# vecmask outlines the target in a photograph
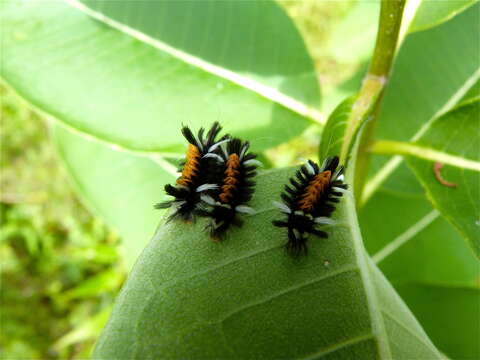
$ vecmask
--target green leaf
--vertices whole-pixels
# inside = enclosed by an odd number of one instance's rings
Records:
[[[160,157],[142,157],[123,151],[115,149],[110,146],[74,133],[59,126],[54,127],[54,138],[58,152],[64,162],[78,193],[90,209],[103,218],[105,222],[117,230],[121,236],[124,244],[127,265],[131,266],[147,243],[148,238],[152,236],[159,221],[163,215],[163,211],[155,210],[152,206],[166,197],[162,185],[175,180],[175,168]]]
[[[329,50],[338,62],[356,62],[368,59],[371,55],[373,51],[378,27],[378,20],[380,9],[380,1],[371,1],[357,0],[353,6],[341,23],[335,28],[331,36]]]
[[[480,349],[479,345],[480,331],[478,324],[480,295],[480,289],[466,288],[444,287],[440,285],[409,284],[395,286],[398,291],[420,321],[427,332],[435,342],[443,345],[439,348],[456,359],[463,360],[468,359],[475,360],[480,357]]]
[[[260,173],[252,205],[258,213],[245,219],[244,227],[231,229],[225,242],[213,242],[201,231],[205,225],[201,220],[195,224],[171,223],[161,227],[141,256],[117,300],[112,316],[97,345],[94,355],[96,359],[129,358],[273,358],[384,359],[441,358],[405,305],[379,271],[365,255],[355,213],[353,197],[345,196],[334,215],[341,225],[329,228],[329,239],[311,238],[308,256],[298,259],[291,258],[285,251],[286,232],[272,226],[271,221],[282,215],[269,204],[276,199],[293,170],[276,170]]]
[[[479,283],[479,262],[458,232],[445,220],[440,215],[421,194],[406,193],[398,185],[397,190],[383,188],[374,195],[371,200],[360,212],[360,222],[367,249],[376,261],[389,280],[395,287],[426,331],[436,346],[444,353],[454,359],[477,359],[480,355],[477,339],[480,335],[477,319],[480,315],[480,308],[473,306],[480,293]],[[458,305],[453,304],[454,298],[458,297]],[[401,186],[401,180],[396,183]]]
[[[360,213],[360,221],[366,242],[367,249],[375,261],[380,264],[388,279],[394,283],[420,283],[432,285],[442,285],[456,287],[476,287],[479,273],[478,261],[468,246],[457,231],[433,209],[424,196],[416,196],[382,189],[375,196],[369,204],[364,207]]]
[[[413,32],[427,29],[431,27],[436,26],[450,19],[478,1],[476,0],[423,0],[421,3],[409,28],[409,32]]]
[[[339,156],[342,148],[342,142],[346,128],[347,122],[351,113],[352,107],[356,99],[356,95],[346,99],[338,105],[329,117],[323,130],[319,150],[319,159],[323,160],[327,157],[332,156]]]
[[[480,78],[479,78],[474,85],[469,88],[471,89],[469,89],[458,103],[461,104],[461,103],[465,103],[476,98],[480,96]]]
[[[205,0],[200,1],[188,0],[181,1],[169,0],[142,2],[128,0],[116,1],[90,0],[69,0],[70,4],[107,23],[186,62],[234,82],[245,80],[235,78],[240,75],[245,77],[247,81],[257,81],[261,84],[277,90],[305,104],[318,106],[318,87],[312,62],[299,33],[292,22],[274,1],[254,1],[250,2]],[[260,87],[255,87],[251,90],[261,92]]]
[[[194,45],[221,59],[234,59],[238,53],[246,54],[238,58],[242,61],[229,69],[214,65],[222,71],[228,71],[235,79],[228,79],[208,70],[203,62],[187,62],[176,53],[156,48],[93,19],[63,2],[48,2],[37,0],[25,2],[12,0],[2,4],[0,19],[2,23],[2,64],[0,74],[19,94],[42,111],[76,130],[128,149],[146,152],[183,152],[183,139],[178,129],[182,122],[197,127],[208,125],[220,118],[226,129],[236,135],[251,139],[254,148],[263,149],[282,143],[303,131],[309,123],[301,114],[321,120],[321,116],[312,108],[295,99],[300,99],[309,104],[319,105],[319,91],[312,63],[301,38],[292,23],[274,2],[232,2],[240,7],[235,15],[220,21],[203,23],[201,31],[192,27],[188,34],[187,26],[199,25],[200,17],[187,15],[181,22],[186,28],[178,34],[198,41]],[[150,10],[168,2],[157,1],[138,2],[116,1],[107,3],[133,14],[141,9],[146,17]],[[208,39],[229,34],[220,45],[202,43],[195,35]],[[248,45],[232,41],[240,35],[249,34]],[[210,2],[204,11],[209,11],[218,6],[224,6],[225,2]],[[268,43],[269,53],[263,52],[265,37],[273,34]],[[258,82],[259,75],[266,83]],[[249,73],[236,72],[237,68]],[[144,19],[149,27],[153,23]],[[255,15],[255,21],[248,17]],[[262,33],[268,27],[271,31]]]
[[[476,57],[480,50],[476,37],[478,30],[478,13],[480,6],[476,4],[452,19],[438,26],[425,31],[409,34],[403,43],[396,61],[377,124],[377,138],[400,141],[417,141],[435,118],[453,108],[477,82],[480,77],[480,70]],[[362,199],[363,205],[392,174],[396,175],[402,160],[399,156],[389,160],[385,157],[376,156],[373,160],[370,180],[366,185]]]
[[[427,195],[434,205],[451,223],[455,225],[468,240],[475,252],[480,258],[480,174],[479,170],[470,170],[449,165],[445,167],[435,175],[433,169],[435,163],[409,155],[407,161],[427,191]],[[426,147],[434,149],[457,156],[462,159],[473,160],[480,165],[480,125],[479,121],[480,111],[480,99],[456,108],[442,117],[435,119],[416,143]],[[441,183],[438,176],[456,186],[452,187]]]

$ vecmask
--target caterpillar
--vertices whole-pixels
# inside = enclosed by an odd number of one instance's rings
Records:
[[[222,128],[218,122],[214,122],[204,138],[205,128],[200,128],[196,138],[188,127],[184,126],[181,131],[183,135],[189,143],[187,149],[185,161],[180,164],[181,175],[177,179],[175,185],[167,184],[164,188],[166,193],[175,199],[158,203],[154,207],[158,209],[163,209],[172,207],[174,209],[167,221],[179,218],[185,221],[191,221],[195,219],[196,211],[197,207],[201,200],[201,193],[207,193],[219,187],[213,183],[217,177],[214,170],[218,167],[215,165],[216,159],[208,156],[217,151],[221,144],[229,141],[229,135],[224,135],[219,140],[215,140]]]
[[[339,165],[339,158],[335,156],[326,159],[321,167],[309,160],[296,171],[295,177],[289,179],[291,186],[286,185],[285,190],[281,195],[282,202],[274,201],[274,205],[280,209],[286,216],[286,220],[274,220],[273,225],[287,228],[288,234],[287,251],[296,257],[301,253],[307,253],[307,238],[305,234],[313,234],[326,239],[329,234],[317,228],[322,225],[332,225],[336,223],[330,218],[335,209],[335,203],[339,203],[339,199],[347,190],[347,184],[343,183],[344,177],[344,167]]]
[[[202,194],[201,197],[203,205],[203,209],[199,210],[199,214],[211,218],[207,228],[212,238],[217,241],[222,239],[228,228],[232,225],[241,226],[243,222],[237,214],[242,213],[253,214],[254,210],[246,205],[251,200],[254,190],[255,183],[252,179],[256,174],[256,167],[261,164],[256,158],[256,155],[248,152],[249,148],[249,142],[243,142],[237,138],[231,138],[228,143],[221,145],[219,150],[213,153],[208,154],[207,157],[216,159],[221,171],[216,172],[218,178],[216,184],[219,186],[208,194]]]

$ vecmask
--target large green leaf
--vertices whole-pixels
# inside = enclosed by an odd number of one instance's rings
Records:
[[[415,284],[411,283],[394,286],[412,310],[425,329],[441,350],[445,349],[445,354],[452,354],[453,359],[466,360],[476,360],[480,358],[480,330],[478,324],[478,320],[480,316],[479,306],[480,300],[480,292],[479,288],[459,287],[445,287],[441,285]]]
[[[476,83],[480,77],[480,68],[476,57],[480,50],[478,39],[478,16],[480,5],[476,4],[452,19],[438,26],[425,31],[414,33],[407,36],[396,61],[378,121],[377,137],[383,139],[405,141],[417,140],[426,130],[434,118],[452,108]],[[362,203],[366,202],[381,185],[393,174],[397,175],[403,159],[399,156],[389,160],[383,156],[375,156],[372,165],[371,178],[367,184],[362,199]]]
[[[228,358],[391,359],[432,359],[441,357],[402,301],[365,253],[359,231],[352,196],[345,196],[335,214],[341,225],[329,229],[329,239],[311,238],[309,255],[299,259],[292,259],[285,251],[286,232],[271,225],[271,221],[281,215],[270,204],[278,195],[292,170],[274,170],[260,174],[252,205],[258,213],[246,219],[243,227],[232,229],[224,243],[212,242],[202,231],[205,224],[202,220],[195,224],[171,223],[161,227],[136,264],[116,303],[112,316],[97,345],[94,358],[101,359],[124,358]]]
[[[463,241],[458,232],[441,217],[438,211],[434,210],[424,196],[414,196],[388,190],[380,190],[369,204],[362,209],[360,219],[368,251],[376,261],[381,261],[381,268],[392,282],[399,283],[416,283],[435,284],[455,286],[475,286],[479,274],[478,261],[468,246]]]
[[[480,196],[480,124],[478,120],[480,116],[480,98],[470,100],[431,122],[425,128],[422,135],[413,143],[388,141],[377,141],[373,147],[377,152],[401,154],[407,157],[408,162],[426,190],[428,197],[436,208],[440,210],[445,217],[455,225],[469,242],[476,254],[480,255],[480,229],[478,220]]]
[[[478,308],[480,264],[468,246],[457,231],[433,209],[422,194],[404,192],[398,185],[396,191],[386,187],[378,191],[360,213],[360,223],[368,251],[378,263],[381,269],[400,294],[435,344],[442,352],[454,359],[476,359],[480,357],[480,350],[478,345],[480,308]],[[458,304],[453,303],[456,297]],[[396,183],[401,186],[401,180]]]
[[[478,165],[479,170],[475,171],[448,165],[443,168],[440,176],[450,183],[455,184],[457,187],[450,187],[443,184],[434,176],[433,162],[410,155],[407,160],[427,192],[429,198],[437,209],[463,233],[476,253],[480,257],[480,122],[480,99],[458,107],[445,115],[434,120],[426,131],[416,142],[419,146],[457,156],[459,160],[474,160]]]
[[[131,267],[153,233],[162,216],[162,212],[153,208],[155,203],[165,198],[163,184],[170,182],[175,178],[175,167],[159,157],[156,162],[153,158],[141,157],[122,151],[116,150],[107,145],[71,132],[59,126],[55,126],[54,137],[58,152],[63,160],[76,188],[77,192],[86,203],[88,207],[103,218],[105,222],[118,231],[122,238],[125,250],[125,258],[128,266]]]
[[[417,10],[414,18],[409,28],[409,31],[413,32],[427,29],[440,24],[450,19],[479,0],[423,0]]]
[[[231,0],[224,1],[208,0],[167,0],[143,2],[132,0],[113,1],[93,0],[69,0],[71,4],[108,23],[185,61],[233,81],[240,74],[248,79],[257,81],[309,105],[318,106],[318,87],[312,61],[306,51],[304,44],[292,22],[274,1],[252,1],[248,2]],[[233,71],[229,75],[225,70]],[[82,4],[88,7],[83,9]]]
[[[1,14],[2,30],[2,64],[0,75],[21,95],[38,108],[77,130],[123,147],[140,151],[183,151],[183,140],[178,130],[182,122],[198,128],[220,118],[228,131],[253,140],[254,147],[262,150],[299,134],[309,122],[297,112],[319,119],[314,109],[299,102],[296,98],[311,104],[319,105],[319,92],[312,64],[301,38],[291,22],[274,2],[237,2],[236,14],[219,21],[205,23],[197,30],[201,17],[184,14],[181,27],[173,27],[166,33],[182,35],[170,41],[181,41],[175,49],[157,48],[93,19],[61,1],[47,2],[39,0],[25,1],[10,0],[2,3]],[[203,56],[207,53],[217,58],[216,69],[221,73],[212,73],[205,58],[189,61],[177,51],[185,55],[190,48],[181,49],[183,37],[191,39],[201,52],[193,55]],[[167,1],[134,2],[122,1],[104,2],[136,16],[130,5],[134,4],[137,10],[142,9],[144,16]],[[197,35],[206,40],[214,36],[225,36],[221,44],[201,43]],[[226,2],[209,2],[204,11],[212,11],[217,6],[225,6]],[[222,59],[232,61],[237,58],[241,60],[230,69],[223,67]],[[247,42],[232,41],[241,38],[238,34],[250,34]],[[151,26],[152,22],[142,17],[146,25]],[[268,45],[269,52],[258,51]],[[265,34],[258,30],[271,29]],[[270,33],[269,43],[263,44]],[[158,27],[164,29],[163,23],[157,23]],[[162,20],[171,21],[166,15]]]

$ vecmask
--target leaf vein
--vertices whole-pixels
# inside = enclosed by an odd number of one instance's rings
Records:
[[[373,333],[370,333],[362,335],[352,338],[351,338],[337,344],[329,346],[325,348],[306,357],[299,359],[300,360],[310,360],[317,359],[324,356],[335,352],[353,345],[363,342],[367,340],[374,339]]]
[[[406,331],[429,349],[435,353],[437,350],[430,344],[426,342],[413,332],[406,326],[401,322],[395,318],[395,317],[383,310],[382,309],[382,314],[394,322]]]
[[[164,289],[183,281],[189,280],[202,275],[202,276],[210,273],[221,268],[241,261],[270,251],[275,250],[283,246],[283,245],[278,245],[257,251],[235,259],[230,261],[224,262],[206,269],[202,271],[197,272],[188,276],[173,278],[163,283],[158,287],[156,289],[157,292],[162,289]]]
[[[331,272],[323,276],[317,277],[309,281],[294,286],[278,292],[274,294],[264,298],[259,301],[253,302],[239,308],[238,308],[224,316],[219,322],[222,323],[227,319],[238,313],[255,306],[263,304],[278,297],[285,295],[294,291],[299,290],[303,288],[321,281],[344,274],[350,272],[358,271],[358,267],[356,266],[346,266],[337,270],[338,271]]]

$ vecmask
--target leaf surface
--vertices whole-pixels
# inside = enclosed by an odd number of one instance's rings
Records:
[[[445,166],[435,174],[433,162],[415,157],[410,155],[407,160],[427,192],[427,195],[434,205],[442,214],[446,218],[455,225],[468,240],[475,252],[480,258],[480,171],[469,170],[449,165]],[[462,159],[472,160],[480,164],[480,100],[476,100],[458,107],[441,117],[435,119],[423,135],[415,142],[425,147],[435,149],[446,153],[455,155]]]
[[[103,219],[108,224],[118,231],[123,240],[125,260],[130,268],[153,233],[164,211],[154,210],[153,205],[166,197],[163,188],[164,183],[175,181],[174,166],[164,161],[156,162],[151,158],[142,157],[123,151],[116,150],[107,145],[71,132],[59,126],[54,127],[54,138],[58,153],[64,162],[77,192],[86,203],[88,207]]]
[[[378,19],[380,11],[380,1],[368,1],[360,0],[355,2],[345,17],[331,34],[329,50],[336,59],[341,62],[354,62],[366,60],[370,57],[373,51],[375,43],[375,39],[378,27]]]
[[[423,194],[403,192],[400,180],[395,191],[391,188],[383,188],[375,194],[366,206],[361,209],[359,218],[367,249],[386,276],[405,301],[438,349],[453,359],[477,359],[480,355],[477,339],[480,335],[477,320],[480,316],[480,309],[475,303],[480,295],[480,290],[478,281],[480,274],[480,263],[456,229],[443,218],[438,211],[434,210]],[[454,303],[456,297],[458,304]]]
[[[352,108],[356,99],[356,96],[351,96],[343,101],[337,106],[329,117],[323,130],[319,150],[319,159],[324,159],[330,156],[338,156],[341,154],[342,142]]]
[[[161,227],[136,264],[116,303],[112,316],[97,345],[93,358],[108,359],[121,357],[136,358],[276,358],[340,359],[351,358],[382,359],[441,358],[421,328],[393,289],[365,254],[356,222],[353,200],[350,196],[343,199],[334,215],[343,224],[329,229],[330,237],[326,239],[311,238],[309,255],[296,260],[287,255],[284,248],[287,234],[269,223],[281,215],[271,205],[271,201],[277,198],[292,170],[275,170],[259,174],[256,192],[251,205],[257,210],[257,214],[246,219],[243,227],[231,229],[226,240],[220,243],[213,242],[202,232],[205,222],[199,221],[195,224],[170,223]]]
[[[417,10],[414,18],[409,28],[411,32],[424,30],[447,21],[478,1],[476,0],[450,0],[446,1],[442,0],[423,0]]]
[[[480,290],[466,287],[446,287],[439,285],[416,284],[412,283],[396,285],[396,289],[412,310],[433,341],[438,344],[439,348],[454,359],[465,360],[465,359],[474,360],[478,359],[480,355],[480,346],[478,340],[480,333],[477,320],[480,316],[479,305],[480,299]],[[443,314],[437,317],[436,314]]]
[[[26,2],[13,0],[2,4],[2,64],[0,74],[19,94],[40,109],[72,128],[128,149],[150,152],[183,152],[183,138],[178,130],[179,124],[184,123],[196,128],[220,119],[228,131],[253,140],[256,149],[263,149],[282,143],[303,131],[308,124],[307,119],[288,109],[289,103],[281,102],[283,90],[287,89],[309,104],[319,104],[319,91],[312,64],[301,38],[291,22],[274,2],[242,2],[243,10],[223,21],[201,28],[204,36],[227,34],[230,28],[232,36],[243,33],[241,27],[247,24],[245,19],[256,14],[255,25],[270,26],[274,36],[272,53],[252,52],[263,47],[264,34],[248,29],[250,48],[243,48],[247,43],[235,43],[239,47],[231,47],[230,38],[226,37],[221,45],[194,43],[219,58],[235,59],[237,53],[246,53],[237,66],[249,73],[241,76],[248,84],[239,85],[233,81],[209,72],[196,64],[189,63],[167,52],[138,40],[86,15],[61,1],[47,2],[39,0]],[[162,1],[137,2],[102,2],[118,6],[126,13],[132,13],[131,4],[138,8],[156,6]],[[260,85],[251,69],[261,62],[265,65],[258,69],[270,83],[268,92],[256,91]],[[181,22],[182,26],[198,25],[199,18],[189,15]],[[188,39],[199,33],[195,27],[180,32]],[[226,2],[211,2],[209,7],[220,6]],[[267,61],[272,64],[270,74],[265,66]],[[295,109],[305,115],[311,111]]]
[[[245,2],[241,1],[189,0],[180,1],[172,0],[141,2],[129,0],[117,1],[87,0],[69,0],[71,4],[106,23],[115,27],[180,59],[204,70],[233,81],[243,81],[234,77],[239,75],[273,89],[280,90],[284,95],[288,95],[305,104],[318,105],[318,88],[311,58],[306,51],[304,44],[292,21],[274,1],[259,1]],[[261,92],[259,85],[251,90]]]

